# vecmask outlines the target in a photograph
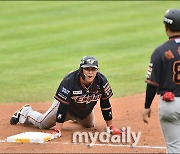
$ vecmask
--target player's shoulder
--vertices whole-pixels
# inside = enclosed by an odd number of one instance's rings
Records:
[[[71,82],[75,82],[73,81],[78,78],[79,74],[79,70],[75,70],[70,72],[63,78],[63,82],[67,82],[71,84]]]
[[[105,75],[100,72],[97,72],[97,77],[98,81],[102,83],[103,84],[105,82],[107,82],[107,79]]]
[[[168,40],[159,45],[155,48],[155,51],[167,51],[165,50],[169,48],[173,45],[172,44],[176,43],[175,40]]]
[[[70,79],[76,76],[77,74],[78,76],[79,70],[74,70],[70,72],[63,78],[66,79]]]
[[[167,42],[165,42],[161,44],[156,47],[154,51],[156,51],[154,52],[160,51],[165,48],[165,44],[167,44]]]
[[[105,75],[100,72],[97,72],[97,76],[102,79],[105,78],[106,78]]]
[[[163,54],[164,56],[164,52],[169,48],[170,44],[169,40],[167,41],[162,43],[155,48],[153,54],[151,55],[157,57]]]

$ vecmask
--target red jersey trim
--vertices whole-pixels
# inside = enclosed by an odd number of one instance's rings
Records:
[[[110,98],[113,94],[111,91],[111,94],[108,96],[104,98],[101,97],[101,99],[105,100],[106,99]]]
[[[146,83],[153,85],[157,87],[159,87],[159,84],[155,82],[149,80],[145,80]]]
[[[106,108],[101,108],[101,110],[108,110],[112,108],[110,107]]]
[[[62,103],[67,104],[69,104],[69,102],[67,102],[61,99],[56,96],[53,97]]]
[[[105,93],[110,87],[109,83],[104,90]]]

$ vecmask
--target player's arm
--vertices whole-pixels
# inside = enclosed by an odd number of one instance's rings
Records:
[[[145,109],[149,109],[151,106],[153,100],[157,91],[157,87],[153,86],[154,85],[147,84],[146,89],[146,94],[144,106]]]
[[[59,105],[56,116],[56,129],[60,131],[62,130],[63,123],[65,122],[66,117],[67,113],[70,100],[71,95],[70,88],[69,80],[65,78],[60,84],[54,97],[59,103]]]
[[[68,107],[69,104],[67,104],[60,102],[57,112],[56,117],[56,129],[57,129],[61,131],[62,129],[63,124],[65,121],[67,113]]]
[[[100,101],[100,105],[103,117],[106,122],[106,124],[109,128],[110,125],[112,125],[112,112],[111,105],[109,99],[113,94],[112,90],[105,76],[101,74],[102,82],[102,86],[101,91],[102,89],[102,95]]]
[[[148,122],[147,118],[150,118],[151,111],[151,107],[150,109],[153,100],[155,96],[157,91],[157,87],[154,86],[150,84],[147,84],[146,90],[146,94],[144,106],[144,110],[142,116],[143,116],[143,120],[145,123],[149,123]]]
[[[112,125],[112,110],[111,105],[109,99],[113,94],[112,90],[106,78],[104,76],[104,86],[102,88],[102,96],[100,100],[100,105],[102,114],[108,128],[109,127]]]
[[[109,99],[100,99],[100,104],[101,110],[103,117],[106,122],[107,126],[113,125],[112,124],[112,110],[111,105]]]
[[[109,98],[107,99],[100,99],[100,105],[103,117],[105,121],[107,126],[106,125],[106,130],[108,133],[115,134],[122,134],[122,132],[118,129],[117,129],[113,126],[112,117],[112,110],[111,105],[109,99]]]
[[[60,102],[58,103],[60,103],[58,109],[56,116],[56,125],[54,131],[51,133],[54,134],[54,137],[57,138],[61,136],[61,132],[64,121],[65,121],[68,107],[68,104],[67,104]]]
[[[100,100],[100,105],[103,117],[105,121],[107,126],[106,127],[106,131],[113,134],[122,134],[122,132],[118,129],[117,129],[113,126],[112,117],[113,119],[112,114],[112,110],[111,105],[109,99],[113,94],[111,87],[105,76],[101,74],[99,74],[102,80],[102,86],[101,88],[102,92],[102,96]]]
[[[144,123],[148,123],[148,117],[150,118],[151,111],[151,107],[150,109],[153,100],[156,94],[157,90],[159,86],[159,82],[161,78],[161,71],[159,70],[163,70],[161,68],[161,56],[159,51],[157,47],[153,53],[151,57],[151,62],[149,63],[149,67],[147,73],[147,77],[145,82],[147,83],[146,89],[146,93],[144,106],[144,110],[142,115]]]

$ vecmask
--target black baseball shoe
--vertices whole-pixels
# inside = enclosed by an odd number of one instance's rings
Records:
[[[28,105],[23,106],[20,110],[15,112],[12,117],[11,116],[10,123],[12,125],[16,125],[19,121],[19,117],[20,119],[21,112],[24,107],[31,106],[27,104]]]

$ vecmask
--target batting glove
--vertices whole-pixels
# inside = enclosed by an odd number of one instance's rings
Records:
[[[55,130],[50,134],[52,134],[54,138],[59,138],[61,135],[61,131],[57,129],[53,129]]]
[[[174,95],[172,92],[165,92],[165,93],[162,98],[164,101],[169,102],[173,101],[175,96]]]
[[[111,125],[112,126],[108,126],[106,129],[106,133],[107,132],[114,135],[121,135],[122,133],[122,131],[118,129]]]

